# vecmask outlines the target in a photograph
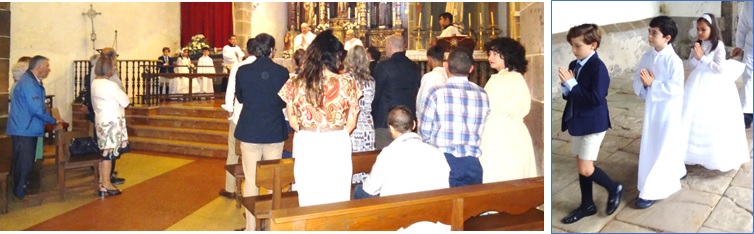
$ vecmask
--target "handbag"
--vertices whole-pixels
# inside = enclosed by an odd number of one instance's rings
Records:
[[[90,154],[99,154],[100,150],[94,138],[90,137],[83,137],[81,138],[73,138],[69,146],[69,151],[71,156],[83,155]]]

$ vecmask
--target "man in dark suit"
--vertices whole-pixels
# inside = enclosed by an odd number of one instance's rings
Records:
[[[290,75],[286,68],[274,62],[271,58],[274,54],[275,42],[274,38],[268,34],[262,32],[247,44],[248,52],[256,57],[256,60],[252,63],[239,66],[236,74],[236,95],[238,102],[243,105],[234,135],[241,143],[243,169],[247,181],[255,181],[256,169],[256,163],[261,160],[279,159],[282,157],[284,141],[288,138],[288,129],[283,113],[286,103],[279,97],[277,93],[287,81]],[[245,197],[258,195],[258,188],[252,183],[245,183],[243,192]],[[255,226],[255,218],[246,210],[247,224],[247,230],[252,230]]]
[[[161,73],[174,73],[174,64],[175,60],[169,56],[170,51],[170,47],[165,47],[162,49],[163,55],[159,57],[158,58],[157,66],[159,70],[158,72]],[[167,84],[169,80],[166,78],[161,77],[160,76],[159,81],[161,87],[161,91],[163,88],[167,89]],[[169,91],[165,90],[164,93],[169,93],[167,92]]]
[[[381,53],[380,52],[376,47],[372,46],[371,46],[369,47],[368,47],[367,51],[370,57],[369,67],[370,71],[370,76],[371,74],[374,78],[374,73],[376,66],[379,61],[381,57]]]
[[[422,76],[419,66],[408,58],[406,57],[404,49],[404,42],[401,36],[390,36],[386,41],[386,52],[389,58],[376,66],[373,77],[375,78],[375,95],[372,107],[375,130],[375,148],[380,149],[386,147],[392,141],[392,137],[388,129],[386,118],[390,109],[396,106],[401,105],[409,107],[412,115],[415,115],[416,108],[415,103]]]

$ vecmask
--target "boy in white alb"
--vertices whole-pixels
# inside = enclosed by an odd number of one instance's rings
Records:
[[[645,99],[645,109],[638,168],[638,183],[639,197],[635,203],[636,207],[642,209],[650,207],[656,200],[665,199],[681,189],[680,179],[685,175],[686,171],[683,163],[685,148],[685,143],[682,134],[682,115],[684,88],[684,73],[683,62],[675,52],[671,44],[676,37],[678,31],[676,24],[669,16],[659,16],[652,19],[649,24],[649,43],[652,48],[642,56],[634,78],[633,86],[635,92],[641,99]]]
[[[223,65],[226,70],[225,71],[229,73],[233,66],[234,65],[242,61],[245,55],[241,48],[236,45],[237,40],[235,35],[230,35],[228,40],[229,44],[223,47]]]
[[[198,61],[197,73],[201,74],[216,73],[215,71],[213,59],[209,57],[209,48],[204,47],[203,50],[203,55]],[[197,78],[199,86],[199,93],[214,93],[213,83],[213,79],[208,77],[201,77]]]

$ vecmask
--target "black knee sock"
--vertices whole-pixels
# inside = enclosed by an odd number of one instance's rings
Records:
[[[599,167],[595,166],[594,171],[591,177],[592,180],[606,189],[610,195],[615,195],[611,193],[613,193],[615,189],[614,189],[617,184],[602,170]]]
[[[593,198],[592,185],[592,181],[590,177],[582,176],[584,175],[579,175],[579,182],[581,193],[581,208],[585,208],[589,206],[594,205]]]
[[[751,127],[752,119],[753,121],[754,117],[751,113],[744,113],[744,116],[745,128],[747,128]]]

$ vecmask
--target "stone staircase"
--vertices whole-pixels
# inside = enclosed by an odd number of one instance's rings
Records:
[[[228,126],[227,113],[220,108],[209,105],[198,106],[165,105],[158,107],[147,107],[133,106],[128,108],[126,112],[131,149],[191,156],[223,158],[227,156],[227,140]],[[88,124],[84,118],[84,114],[79,111],[79,104],[73,104],[74,116],[74,129],[85,129]]]

